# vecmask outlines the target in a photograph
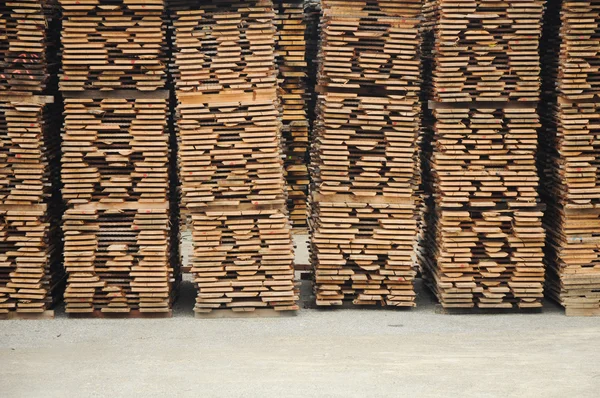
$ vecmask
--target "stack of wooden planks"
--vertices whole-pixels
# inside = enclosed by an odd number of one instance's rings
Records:
[[[429,19],[435,18],[436,48],[432,81],[435,88],[433,99],[440,102],[522,101],[534,102],[539,100],[540,88],[540,79],[539,44],[543,20],[542,16],[545,0],[518,0],[498,1],[476,0],[437,0],[428,2],[427,13]]]
[[[165,12],[164,0],[59,0],[62,7],[63,20],[61,42],[63,51],[60,89],[66,91],[133,89],[151,91],[164,88],[166,80],[166,25],[163,20]]]
[[[306,51],[307,73],[306,83],[307,85],[307,111],[310,127],[310,132],[312,132],[315,115],[315,111],[317,96],[315,89],[317,81],[318,57],[318,52],[320,32],[319,28],[321,11],[321,0],[304,0],[304,10],[306,25]]]
[[[193,242],[192,271],[199,290],[194,311],[199,316],[233,316],[237,314],[279,314],[298,309],[297,294],[294,284],[293,247],[289,221],[282,154],[281,125],[277,92],[277,73],[275,59],[275,10],[271,0],[226,0],[217,2],[171,0],[170,4],[174,47],[172,71],[176,79],[178,155],[182,202],[186,214],[191,220]]]
[[[565,307],[567,315],[600,315],[600,198],[600,186],[598,168],[600,160],[600,144],[598,140],[600,130],[600,0],[572,1],[551,0],[548,5],[544,38],[544,84],[542,113],[544,126],[541,143],[544,182],[542,191],[548,206],[545,222],[548,233],[546,263],[548,269],[547,288],[549,295]]]
[[[383,0],[369,2],[356,1],[324,0],[322,4],[318,113],[311,151],[312,194],[311,199],[311,259],[314,271],[316,304],[324,306],[341,305],[350,299],[354,304],[410,307],[414,306],[415,248],[419,218],[418,210],[421,200],[418,188],[420,181],[419,154],[420,106],[420,26],[421,0],[398,2]]]
[[[64,277],[61,261],[62,246],[59,228],[60,210],[60,200],[55,189],[58,185],[59,167],[59,149],[60,107],[54,103],[55,82],[51,77],[56,58],[56,37],[52,31],[56,26],[58,11],[56,2],[24,0],[19,2],[3,2],[0,6],[0,287],[0,318],[38,318],[54,316],[50,308],[54,301],[60,298]]]
[[[68,282],[65,294],[66,312],[71,315],[96,316],[112,315],[135,316],[169,316],[179,276],[177,241],[177,228],[171,228],[169,161],[170,156],[168,122],[170,115],[169,93],[165,86],[166,11],[163,0],[96,0],[86,1],[60,0],[63,12],[63,62],[60,86],[64,100],[64,124],[62,138],[62,196],[67,206],[63,219],[65,268],[68,274]]]
[[[5,1],[0,4],[0,89],[4,95],[26,95],[47,93],[55,83],[55,78],[57,67],[58,26],[57,0],[24,0],[16,2]]]
[[[536,164],[537,134],[540,124],[537,108],[540,91],[540,70],[539,49],[544,2],[533,0],[496,2],[479,0],[463,1],[438,0],[427,4],[428,27],[434,30],[427,37],[434,41],[425,46],[431,53],[432,75],[425,78],[430,99],[425,118],[431,141],[424,146],[428,154],[426,185],[429,197],[420,254],[423,273],[444,308],[541,308],[544,278],[543,251],[545,234],[542,225],[543,208],[537,195],[538,179]]]
[[[306,26],[303,0],[278,0],[276,6],[277,10],[276,23],[277,27],[276,54],[278,63],[281,113],[282,113],[282,135],[285,154],[284,164],[288,186],[288,208],[293,228],[305,228],[307,219],[307,206],[309,178],[308,171],[309,123],[307,109],[307,81],[306,42],[305,38]]]

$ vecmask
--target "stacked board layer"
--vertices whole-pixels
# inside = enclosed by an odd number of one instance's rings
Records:
[[[276,3],[277,13],[277,34],[276,46],[279,76],[280,100],[282,123],[282,135],[285,153],[285,159],[284,163],[288,188],[288,207],[291,223],[294,228],[306,227],[308,190],[309,181],[308,170],[309,123],[307,109],[307,80],[306,44],[305,35],[307,27],[305,17],[303,0],[280,0]]]
[[[49,309],[60,296],[65,281],[61,261],[62,247],[60,233],[58,229],[61,207],[57,190],[59,173],[59,150],[60,106],[54,103],[53,93],[56,82],[52,77],[52,72],[56,66],[56,36],[53,32],[57,22],[58,9],[54,1],[3,2],[0,6],[0,216],[0,318],[23,317],[44,317],[54,315]]]
[[[549,295],[564,306],[568,315],[600,315],[600,184],[598,180],[598,166],[600,159],[600,146],[597,141],[600,130],[600,1],[556,1],[549,2],[545,40],[547,46],[544,72],[545,82],[543,115],[545,128],[541,139],[545,180],[543,186],[544,199],[549,204],[545,222],[548,233],[546,258],[548,271],[547,288]]]
[[[15,311],[18,315],[42,315],[50,308],[53,302],[60,297],[64,274],[61,264],[62,247],[58,230],[60,204],[52,187],[58,186],[58,138],[60,110],[54,105],[41,103],[39,96],[32,96],[25,100],[7,101],[5,96],[0,103],[0,138],[2,142],[0,176],[0,216],[2,223],[0,237],[0,317]]]
[[[426,79],[426,91],[430,100],[424,114],[428,139],[426,146],[425,185],[428,196],[420,252],[421,265],[424,276],[444,308],[520,309],[541,307],[544,278],[543,253],[545,235],[542,225],[543,209],[537,191],[539,180],[537,169],[537,134],[541,125],[537,110],[540,93],[540,62],[538,54],[544,5],[541,1],[513,1],[495,2],[479,0],[461,2],[440,0],[427,3],[428,29],[432,29],[425,47],[431,57],[432,73]]]
[[[133,89],[147,91],[163,89],[166,81],[166,32],[164,0],[59,0],[62,8],[62,30],[61,34],[62,54],[62,67],[60,85],[61,91],[106,90]]]
[[[543,22],[542,17],[545,1],[541,0],[512,0],[502,1],[468,0],[463,1],[449,0],[427,1],[426,13],[435,32],[436,40],[434,45],[435,53],[432,83],[435,88],[432,99],[439,102],[526,101],[538,101],[540,92],[540,75],[539,46]]]
[[[311,197],[311,259],[314,272],[316,303],[323,306],[342,305],[348,300],[357,305],[414,306],[415,248],[419,220],[420,192],[419,144],[420,136],[420,17],[421,1],[328,1],[322,1],[321,42],[319,57],[319,97],[311,153],[312,192]]]
[[[69,276],[65,296],[66,313],[91,316],[113,315],[136,316],[168,316],[179,277],[178,268],[177,232],[170,209],[170,188],[169,167],[170,155],[168,122],[170,118],[169,94],[165,86],[166,11],[164,1],[108,0],[78,1],[60,0],[63,13],[63,60],[60,86],[64,99],[64,124],[62,136],[62,197],[67,206],[63,219],[65,268]]]
[[[277,73],[275,59],[275,10],[271,1],[244,1],[228,0],[212,4],[202,1],[170,1],[174,37],[173,72],[176,79],[178,155],[182,203],[191,222],[193,245],[191,270],[199,290],[194,311],[200,316],[229,310],[236,312],[255,312],[259,310],[292,311],[298,309],[294,282],[293,249],[288,212],[282,153],[281,124],[277,94]]]
[[[0,5],[0,91],[5,95],[21,95],[44,94],[51,90],[55,82],[57,66],[58,25],[57,0],[25,0],[16,2],[4,1]]]

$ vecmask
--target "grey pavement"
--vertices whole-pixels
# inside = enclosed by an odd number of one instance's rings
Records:
[[[302,309],[296,317],[237,319],[195,319],[192,314],[195,289],[189,281],[184,283],[172,319],[68,319],[59,307],[56,319],[44,321],[0,321],[0,397],[84,397],[88,396],[137,397],[179,396],[186,397],[404,397],[501,397],[600,397],[600,318],[568,318],[556,304],[547,303],[543,312],[535,314],[461,315],[437,315],[431,295],[418,283],[418,307],[412,310],[343,309],[337,310]],[[310,287],[305,283],[302,290],[309,291]]]

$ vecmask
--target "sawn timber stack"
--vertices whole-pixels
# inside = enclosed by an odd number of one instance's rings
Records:
[[[62,147],[62,195],[67,207],[63,219],[63,229],[65,236],[65,267],[68,274],[68,282],[65,294],[66,312],[70,315],[97,316],[169,316],[179,277],[177,232],[170,207],[169,159],[170,155],[168,123],[170,116],[169,94],[165,87],[166,11],[164,1],[110,0],[80,1],[60,0],[63,11],[63,60],[60,86],[64,100],[64,121]]]
[[[294,228],[305,228],[307,220],[307,208],[309,177],[308,172],[309,123],[307,108],[308,93],[307,88],[307,79],[306,44],[305,35],[307,26],[304,11],[304,0],[278,0],[276,4],[277,12],[277,33],[276,48],[279,74],[278,78],[280,93],[280,103],[282,122],[282,137],[285,153],[284,165],[288,187],[288,208],[290,215],[290,220]]]
[[[60,299],[64,285],[64,272],[61,262],[62,246],[59,225],[61,207],[58,193],[59,155],[60,104],[55,103],[56,80],[52,79],[52,72],[56,66],[57,41],[56,28],[58,9],[55,1],[37,1],[3,2],[0,7],[0,222],[0,319],[21,318],[44,318],[53,317],[52,304]]]
[[[174,63],[172,67],[177,91],[177,126],[182,203],[191,222],[193,241],[192,272],[198,288],[195,310],[198,316],[215,316],[219,314],[256,313],[260,310],[290,311],[297,310],[297,294],[294,284],[293,247],[286,203],[287,199],[282,156],[281,125],[277,92],[277,73],[275,61],[275,10],[271,1],[223,1],[213,4],[201,1],[174,1],[170,2],[173,25]]]
[[[319,56],[319,83],[318,115],[315,124],[311,153],[312,192],[311,197],[311,260],[314,272],[316,304],[322,306],[341,305],[348,300],[357,305],[414,306],[415,249],[421,199],[418,189],[420,181],[419,156],[420,96],[420,0],[402,2],[380,1],[371,2],[326,0],[322,2],[321,41]]]
[[[494,2],[479,0],[459,2],[447,0],[438,0],[427,4],[428,29],[434,29],[425,48],[431,51],[432,75],[425,78],[427,92],[430,100],[424,114],[431,141],[427,143],[425,183],[427,199],[423,238],[420,247],[421,267],[425,278],[444,308],[513,309],[539,308],[542,304],[544,275],[543,252],[545,234],[541,223],[543,211],[537,192],[539,180],[536,167],[537,133],[541,125],[537,111],[538,99],[540,95],[540,71],[539,49],[544,2],[534,0]]]
[[[600,315],[600,188],[599,176],[600,154],[600,43],[600,0],[578,1],[562,1],[554,0],[549,2],[544,39],[546,58],[544,62],[544,97],[543,107],[544,129],[542,137],[542,162],[544,174],[543,195],[549,206],[545,222],[548,233],[547,242],[546,265],[548,269],[547,289],[548,295],[564,306],[567,315]]]

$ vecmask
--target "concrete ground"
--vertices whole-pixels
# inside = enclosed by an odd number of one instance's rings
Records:
[[[541,314],[471,315],[441,315],[435,313],[431,295],[418,283],[418,307],[413,310],[325,310],[303,309],[296,317],[239,319],[194,319],[192,313],[195,292],[192,283],[185,282],[172,319],[91,320],[66,318],[59,307],[56,319],[45,321],[0,321],[0,397],[166,396],[221,397],[350,397],[452,396],[471,397],[520,396],[529,397],[598,397],[600,393],[600,318],[566,318],[559,307],[549,302]]]

